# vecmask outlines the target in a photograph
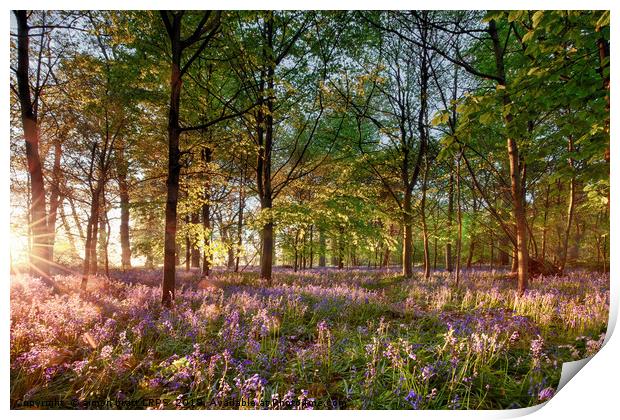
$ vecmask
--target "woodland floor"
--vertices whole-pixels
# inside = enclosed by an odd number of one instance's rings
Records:
[[[161,307],[161,271],[137,269],[111,274],[114,279],[92,278],[86,293],[79,293],[79,276],[57,276],[55,280],[63,292],[55,295],[39,281],[19,274],[11,277],[11,405],[15,408],[46,406],[48,401],[60,401],[57,406],[87,408],[250,408],[469,409],[494,409],[533,406],[554,396],[563,362],[592,356],[601,347],[607,326],[609,303],[609,274],[573,272],[564,277],[537,278],[522,297],[504,271],[481,269],[466,271],[457,289],[450,274],[440,271],[425,280],[418,271],[411,280],[403,278],[398,271],[318,269],[295,273],[287,269],[276,269],[272,286],[259,282],[257,272],[231,273],[216,271],[208,283],[199,283],[198,273],[179,271],[174,309]]]

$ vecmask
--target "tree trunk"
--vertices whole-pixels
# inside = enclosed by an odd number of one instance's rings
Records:
[[[426,218],[426,192],[427,188],[428,168],[428,162],[425,157],[425,166],[422,185],[421,211],[421,215],[423,231],[423,239],[424,261],[424,277],[428,279],[431,274],[430,262],[429,243],[429,236]]]
[[[72,256],[77,256],[78,254],[77,247],[75,241],[74,235],[72,232],[64,210],[64,206],[60,202],[59,209],[59,213],[61,220],[61,222],[64,228],[67,239],[68,240]]]
[[[264,225],[262,231],[262,238],[261,261],[261,279],[267,280],[267,284],[270,286],[272,282],[273,249],[273,223],[269,222]]]
[[[514,212],[514,216],[516,220],[518,271],[518,290],[521,294],[527,289],[529,274],[528,270],[529,262],[527,235],[527,227],[524,208],[524,192],[521,188],[518,151],[516,141],[510,137],[507,141],[509,155],[511,178],[511,189],[513,201]]]
[[[467,261],[467,269],[471,269],[472,265],[473,257],[474,253],[474,249],[476,244],[473,237],[471,237],[469,243],[469,247]]]
[[[545,199],[543,219],[543,223],[542,246],[542,260],[545,261],[546,259],[547,234],[548,227],[547,223],[548,221],[549,199],[550,186],[548,183],[546,187]]]
[[[204,197],[205,201],[202,206],[202,219],[204,235],[204,244],[203,259],[202,276],[207,278],[210,274],[211,262],[211,211],[210,200],[211,200],[209,175],[208,172],[208,167],[212,160],[212,152],[211,148],[205,147],[202,152],[202,158],[204,163],[207,168],[207,180],[204,187]],[[231,264],[232,260],[229,253],[229,265]],[[230,251],[230,248],[227,240],[225,243],[228,247]]]
[[[467,269],[471,269],[474,253],[476,242],[475,231],[476,227],[475,223],[475,216],[478,210],[478,202],[475,195],[473,188],[472,190],[472,208],[474,216],[470,228],[471,231],[470,236],[468,255],[467,262]]]
[[[257,170],[257,181],[261,206],[261,211],[267,214],[267,220],[262,229],[261,270],[260,278],[267,281],[269,287],[272,283],[272,274],[274,243],[272,214],[271,214],[273,195],[271,180],[271,172],[273,140],[273,118],[274,102],[273,98],[275,67],[275,63],[273,55],[273,12],[269,12],[265,22],[264,40],[267,44],[263,51],[267,69],[262,69],[259,89],[260,93],[260,99],[257,122],[258,130],[259,148]],[[265,104],[267,109],[265,114],[262,109]],[[264,88],[266,82],[266,92]]]
[[[452,255],[452,245],[451,241],[452,233],[452,228],[454,209],[453,197],[454,183],[454,176],[452,164],[450,166],[450,176],[448,192],[448,213],[447,224],[448,240],[445,246],[445,267],[448,272],[453,272]]]
[[[518,251],[516,246],[513,246],[512,250],[511,265],[511,272],[513,273],[517,273],[518,271]]]
[[[490,267],[492,271],[494,267],[494,241],[493,236],[491,236],[490,247]]]
[[[326,267],[326,242],[325,235],[322,227],[319,230],[319,267]]]
[[[384,253],[382,256],[382,265],[381,263],[382,268],[388,267],[390,263],[391,252],[388,244],[386,244]],[[390,224],[389,227],[390,237],[398,236],[399,234],[393,224]]]
[[[152,252],[149,250],[146,254],[145,269],[153,269],[154,267],[154,258]]]
[[[29,30],[26,10],[14,12],[16,18],[18,34],[17,39],[17,68],[16,72],[17,86],[22,118],[23,132],[25,140],[27,165],[31,188],[30,226],[32,234],[32,249],[30,257],[31,274],[37,276],[47,280],[49,276],[48,250],[49,244],[46,210],[46,199],[41,160],[39,154],[39,129],[36,111],[36,105],[32,102],[29,77]]]
[[[309,246],[309,268],[312,269],[313,267],[313,259],[314,255],[313,242],[314,226],[312,223],[310,226]]]
[[[436,271],[437,267],[437,252],[438,246],[437,248],[438,243],[438,239],[436,235],[434,238],[433,249],[433,270]]]
[[[98,261],[101,261],[105,268],[105,264],[107,256],[107,245],[108,241],[107,232],[107,225],[106,220],[107,216],[107,212],[105,204],[103,204],[102,209],[99,216],[99,231],[100,233],[98,239]]]
[[[567,260],[577,262],[579,258],[581,245],[583,242],[583,237],[586,232],[586,223],[584,222],[580,224],[578,219],[575,214],[574,219],[575,232],[572,243],[568,250],[567,255]]]
[[[109,245],[111,229],[108,216],[106,211],[104,220],[105,222],[105,237],[104,252],[105,272],[106,278],[110,279],[109,264]]]
[[[185,240],[185,269],[188,273],[189,272],[191,268],[191,240],[189,234],[190,233],[186,233]],[[190,218],[188,214],[187,216],[186,214],[185,221],[186,226],[188,226],[190,222]]]
[[[54,143],[54,161],[52,173],[52,181],[47,225],[49,232],[49,254],[47,260],[52,264],[54,260],[54,248],[56,236],[56,224],[58,208],[62,200],[60,192],[61,172],[61,159],[62,149],[60,140],[56,140]]]
[[[92,198],[90,210],[90,215],[88,220],[85,244],[84,255],[83,274],[81,282],[81,289],[86,290],[88,280],[90,275],[96,273],[96,259],[97,231],[99,218],[100,200],[102,189],[102,181],[100,178],[95,189],[92,193]]]
[[[344,267],[344,228],[342,225],[339,229],[338,248],[338,269],[343,269]]]
[[[118,165],[117,169],[118,177],[119,194],[120,204],[120,231],[121,253],[121,267],[123,271],[131,268],[131,250],[130,243],[129,220],[130,216],[129,209],[129,189],[127,179],[127,163],[124,156],[123,148],[121,147],[118,152]]]
[[[306,251],[307,247],[306,243],[306,239],[305,230],[304,233],[302,237],[301,258],[301,266],[302,270],[306,269],[307,260]]]
[[[227,270],[234,270],[235,264],[235,256],[234,245],[232,242],[231,235],[229,232],[229,227],[224,228],[222,234],[226,244],[227,254]]]
[[[172,57],[170,73],[170,92],[168,122],[168,172],[166,185],[167,189],[165,216],[164,261],[162,289],[162,304],[167,307],[171,307],[175,296],[175,258],[177,223],[177,208],[179,191],[180,165],[180,131],[179,120],[180,98],[182,84],[181,71],[181,56],[182,52],[181,41],[181,19],[180,15],[175,15],[169,34],[171,45],[171,53]]]
[[[510,261],[510,257],[507,251],[507,249],[509,246],[509,240],[505,237],[501,237],[499,241],[499,262],[501,266],[506,266],[508,265]]]
[[[201,254],[198,237],[192,238],[191,261],[191,268],[200,268],[200,264]],[[194,227],[200,226],[200,211],[196,209],[191,215],[191,222]]]
[[[463,151],[461,150],[458,157],[457,162],[456,168],[457,210],[457,223],[458,227],[456,248],[456,252],[455,283],[457,287],[459,286],[461,266],[462,235],[462,223],[461,200],[461,187],[460,164]]]
[[[575,174],[572,172],[569,188],[569,192],[567,212],[566,222],[562,245],[559,268],[560,272],[560,275],[563,275],[567,260],[568,254],[568,245],[574,213],[576,188],[575,181]],[[574,171],[574,161],[572,154],[574,151],[574,145],[572,135],[568,135],[568,150],[569,156],[568,160],[570,169]]]
[[[294,243],[293,241],[294,257],[294,265],[293,263],[294,272],[298,272],[298,249],[299,233],[299,229],[297,229],[295,234]]]
[[[413,251],[413,239],[411,215],[412,206],[411,201],[411,191],[407,190],[405,193],[403,207],[404,205],[403,229],[404,233],[403,238],[403,260],[402,275],[408,278],[412,276],[413,266],[413,259],[412,255]]]
[[[603,81],[603,88],[605,92],[605,98],[606,104],[605,133],[606,146],[604,154],[604,159],[609,166],[610,161],[610,102],[610,76],[609,71],[610,61],[606,59],[610,57],[610,48],[609,41],[602,37],[597,40],[597,44],[599,55],[599,64],[600,62],[599,72]],[[610,187],[607,190],[607,208],[609,211],[610,205]],[[609,167],[607,169],[607,176],[609,176]]]
[[[244,168],[240,182],[239,201],[238,208],[239,206],[237,225],[237,243],[235,263],[234,271],[237,272],[239,271],[240,256],[242,247],[243,221],[245,201],[244,193],[245,171],[245,166]]]
[[[72,195],[67,195],[66,197],[69,202],[71,209],[73,220],[77,228],[80,239],[84,243],[86,239],[86,235],[84,233],[81,221],[77,213],[76,207],[74,201],[71,196]]]
[[[512,128],[513,115],[509,112],[504,112],[504,122],[507,133],[507,139],[506,139],[510,170],[511,188],[511,192],[513,204],[513,215],[516,225],[516,240],[518,263],[518,290],[521,294],[527,289],[529,276],[528,268],[529,262],[526,216],[525,211],[525,191],[523,187],[521,173],[521,161],[517,144]],[[493,42],[493,48],[495,57],[497,73],[500,80],[499,85],[504,87],[503,102],[505,111],[508,111],[512,102],[506,88],[506,75],[504,67],[504,58],[505,48],[502,46],[494,20],[489,21],[489,33]]]

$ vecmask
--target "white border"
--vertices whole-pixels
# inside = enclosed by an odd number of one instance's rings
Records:
[[[388,415],[394,418],[408,418],[412,416],[440,419],[483,418],[509,418],[532,413],[530,419],[560,418],[565,419],[580,418],[602,419],[611,418],[619,406],[617,388],[620,371],[620,339],[611,334],[616,322],[619,302],[618,283],[616,271],[618,220],[617,210],[612,198],[611,209],[611,305],[609,331],[604,348],[544,406],[512,411],[425,411],[421,412],[403,411],[378,412],[372,411],[328,411],[296,413],[284,412],[253,412],[229,411],[225,414],[229,419],[279,417],[293,415],[301,417],[342,418],[372,418]],[[207,8],[222,9],[460,9],[466,8],[471,9],[612,9],[612,51],[615,44],[616,6],[610,1],[591,0],[587,2],[573,0],[531,1],[454,1],[410,2],[395,0],[370,1],[316,0],[309,2],[275,0],[256,2],[238,0],[214,1],[179,0],[175,1],[111,0],[104,2],[68,0],[60,1],[29,0],[25,2],[6,4],[3,29],[0,33],[1,41],[5,48],[5,60],[8,56],[9,34],[9,13],[11,8],[20,7],[31,9],[203,9]],[[83,417],[85,413],[65,411],[9,411],[9,295],[8,291],[9,277],[9,246],[0,246],[0,267],[3,274],[4,287],[0,287],[2,299],[3,336],[0,356],[3,366],[4,380],[0,382],[0,403],[3,410],[16,418],[43,417],[47,420]],[[0,152],[0,164],[3,170],[4,180],[0,184],[0,237],[9,239],[9,157],[8,149],[9,119],[9,88],[7,83],[1,99],[4,113],[3,126],[4,140]],[[615,200],[620,182],[620,175],[617,170],[618,154],[618,136],[612,128],[611,153],[612,166],[611,175],[611,195]],[[153,412],[158,418],[201,416],[220,416],[222,412],[168,412]],[[612,103],[618,98],[617,71],[612,64]],[[90,411],[87,415],[96,418],[108,418],[111,413],[104,411]],[[1,69],[5,83],[9,81],[9,68],[6,64]],[[112,416],[130,417],[135,413],[115,411]],[[612,127],[615,120],[617,107],[612,107]]]

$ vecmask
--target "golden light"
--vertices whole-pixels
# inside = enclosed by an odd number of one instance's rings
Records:
[[[12,268],[26,269],[29,264],[29,240],[27,235],[12,228],[10,233],[9,244],[11,264]]]

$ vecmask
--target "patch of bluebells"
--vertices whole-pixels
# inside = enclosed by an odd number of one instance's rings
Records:
[[[161,271],[135,270],[113,273],[114,281],[93,277],[86,293],[80,292],[78,276],[59,276],[55,279],[68,293],[58,296],[37,279],[13,278],[11,288],[11,398],[44,398],[48,390],[62,390],[79,398],[89,398],[81,390],[131,399],[139,393],[159,393],[172,395],[208,395],[221,407],[227,398],[242,397],[250,399],[258,409],[260,399],[284,392],[282,402],[321,401],[327,406],[327,394],[345,388],[346,408],[382,407],[385,386],[395,397],[396,407],[444,407],[455,409],[478,406],[502,408],[517,400],[519,406],[545,401],[553,396],[562,354],[575,358],[593,354],[602,346],[609,305],[608,276],[574,273],[536,283],[521,297],[513,289],[482,270],[471,270],[463,278],[462,290],[454,290],[446,273],[435,273],[431,279],[398,280],[386,270],[307,270],[301,273],[277,269],[272,288],[257,282],[258,272],[238,274],[215,271],[213,275],[220,288],[197,289],[198,272],[180,273],[174,309],[163,308],[159,300]],[[505,373],[519,381],[530,381],[527,395],[503,395]],[[387,293],[380,288],[392,283],[395,293]],[[318,389],[315,384],[326,384],[327,390]],[[486,390],[474,392],[478,384]],[[559,329],[560,335],[548,334]]]
[[[417,410],[420,408],[420,404],[422,401],[422,397],[413,390],[410,390],[405,399],[410,405],[412,409]]]

